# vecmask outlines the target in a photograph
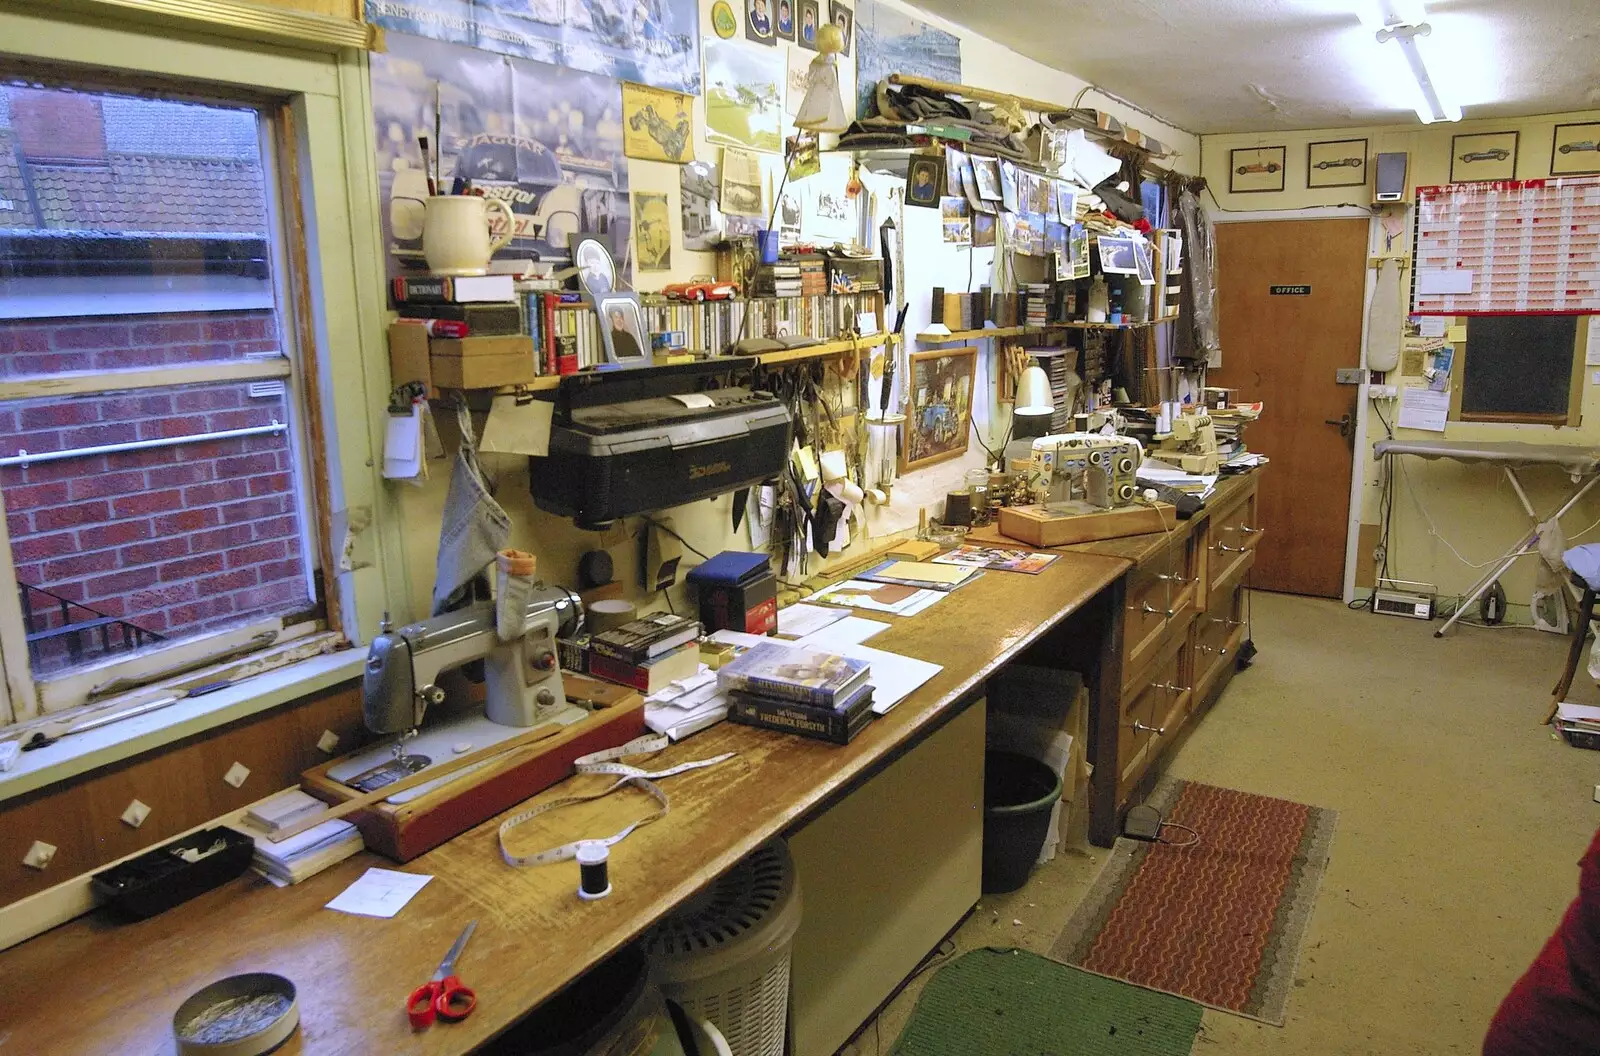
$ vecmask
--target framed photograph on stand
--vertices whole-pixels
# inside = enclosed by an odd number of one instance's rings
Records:
[[[1507,181],[1515,179],[1517,160],[1519,132],[1503,132],[1452,136],[1450,183]]]
[[[1229,193],[1282,192],[1285,186],[1286,148],[1282,146],[1234,149],[1230,153],[1230,170]]]
[[[964,455],[970,442],[972,403],[976,375],[977,347],[968,346],[913,353],[910,357],[910,374],[907,390],[906,417],[899,470],[901,474]]]
[[[1308,145],[1307,188],[1362,186],[1367,182],[1368,141],[1364,138],[1336,141],[1316,142]]]

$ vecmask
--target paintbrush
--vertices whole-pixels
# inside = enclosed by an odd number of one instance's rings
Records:
[[[442,186],[442,87],[441,82],[436,81],[435,88],[435,96],[434,173],[433,182],[436,194]]]
[[[425,134],[421,134],[416,138],[422,153],[424,165],[424,171],[428,193],[432,196],[437,195],[437,185],[433,173],[434,169],[431,154],[429,137]]]

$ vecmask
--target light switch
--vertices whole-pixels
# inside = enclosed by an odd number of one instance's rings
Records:
[[[250,774],[249,768],[236,761],[222,777],[225,782],[236,789],[240,788]]]
[[[23,860],[23,864],[31,868],[42,871],[49,865],[57,851],[57,847],[42,841],[35,840]]]
[[[133,799],[122,814],[121,819],[124,823],[137,830],[151,813],[151,808],[140,800]]]
[[[331,755],[337,747],[339,743],[339,737],[330,730],[325,730],[317,743],[317,748],[325,754]]]

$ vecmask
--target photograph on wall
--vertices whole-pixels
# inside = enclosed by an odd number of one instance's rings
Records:
[[[800,186],[791,184],[785,187],[776,204],[775,215],[780,245],[793,245],[801,240],[801,222],[805,211],[804,204],[804,191]]]
[[[1367,182],[1368,141],[1364,138],[1337,141],[1313,142],[1308,145],[1307,188],[1362,186]]]
[[[945,184],[945,175],[943,159],[937,156],[913,156],[909,162],[907,179],[906,198],[907,204],[928,208],[938,208]]]
[[[1505,181],[1515,179],[1519,135],[1516,131],[1452,136],[1450,183]]]
[[[1600,122],[1556,125],[1554,132],[1550,169],[1553,176],[1600,173]]]
[[[1070,224],[1074,222],[1076,215],[1077,192],[1074,186],[1063,181],[1056,180],[1054,184],[1054,200],[1055,216],[1061,223]]]
[[[849,158],[831,153],[821,160],[820,172],[804,184],[806,191],[806,208],[801,230],[804,240],[822,245],[851,242],[857,228],[857,210],[849,197],[847,188],[850,170]]]
[[[759,155],[734,148],[725,148],[723,152],[720,205],[723,212],[732,215],[764,218],[766,202],[763,177]]]
[[[1002,209],[1007,212],[1018,212],[1021,207],[1021,194],[1019,188],[1019,171],[1011,162],[1002,160],[999,164],[1001,192],[1002,196]]]
[[[854,14],[855,21],[858,118],[876,113],[875,96],[877,82],[892,73],[910,74],[952,83],[962,83],[959,37],[904,14],[878,0],[858,0]]]
[[[514,216],[514,238],[501,255],[561,262],[570,258],[569,237],[582,232],[612,232],[623,241],[612,248],[620,263],[628,261],[631,220],[627,161],[624,155],[620,84],[610,78],[391,32],[384,52],[373,52],[370,58],[382,221],[393,274],[402,266],[423,267],[422,234],[428,175],[417,138],[434,136],[436,91],[442,130],[440,173],[445,187],[469,180],[475,192],[506,201]]]
[[[1134,238],[1129,236],[1113,236],[1102,234],[1097,241],[1102,271],[1109,274],[1140,275],[1137,244]]]
[[[776,0],[776,6],[774,12],[774,34],[780,40],[792,43],[796,38],[797,15],[796,0]]]
[[[1281,146],[1238,149],[1230,151],[1229,187],[1230,193],[1251,193],[1284,191],[1285,185],[1286,148]]]
[[[770,0],[745,0],[745,35],[746,39],[769,46],[775,45],[776,39],[774,32],[773,15],[769,5]]]
[[[971,245],[972,239],[971,210],[966,197],[946,196],[941,199],[941,206],[943,234],[943,242],[951,244]]]
[[[718,205],[720,194],[720,173],[717,165],[703,161],[691,161],[680,168],[680,215],[684,249],[692,251],[711,251],[728,235],[727,222]]]
[[[987,248],[995,246],[996,237],[995,232],[997,220],[994,214],[974,213],[972,217],[972,247],[977,248]]]
[[[1142,286],[1151,286],[1155,285],[1155,274],[1152,247],[1148,241],[1143,239],[1137,239],[1133,241],[1133,246],[1137,275]]]
[[[680,163],[692,160],[694,139],[692,96],[625,82],[622,86],[622,105],[624,121],[624,153],[632,158]]]
[[[698,95],[701,89],[701,66],[699,52],[699,12],[696,0],[427,0],[365,0],[366,20],[390,33],[411,35],[667,89]]]
[[[736,42],[706,38],[705,42],[707,141],[778,154],[782,148],[782,87],[785,82],[785,58],[775,49],[755,49]]]
[[[671,269],[671,250],[672,244],[668,195],[660,192],[635,192],[632,196],[634,219],[634,236],[637,249],[637,268],[641,271],[665,271]]]
[[[970,438],[971,403],[975,380],[977,348],[969,346],[915,353],[911,354],[904,441],[901,446],[901,473],[960,456],[966,452]]]
[[[1079,223],[1070,226],[1068,236],[1068,252],[1071,262],[1073,279],[1089,278],[1091,271],[1091,266],[1088,231],[1085,224]]]
[[[822,167],[820,145],[816,132],[799,131],[796,135],[788,137],[785,142],[785,148],[788,165],[789,182],[799,182],[820,172]]]
[[[842,55],[848,58],[851,54],[852,31],[854,15],[851,9],[837,0],[830,0],[829,11],[829,21],[840,29],[843,40]]]
[[[972,157],[972,164],[979,195],[987,201],[998,202],[1002,200],[999,166],[997,159],[985,157]]]
[[[800,47],[817,52],[817,31],[820,25],[821,12],[819,0],[799,0],[797,38],[797,43]]]

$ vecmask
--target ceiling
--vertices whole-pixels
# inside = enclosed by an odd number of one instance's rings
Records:
[[[913,0],[919,7],[969,28],[1042,63],[1073,74],[1133,102],[1188,131],[1205,134],[1417,122],[1411,103],[1418,93],[1396,43],[1380,45],[1354,14],[1363,0],[1119,0]],[[1465,119],[1521,116],[1600,107],[1600,83],[1595,76],[1600,40],[1600,0],[1433,0],[1426,5],[1433,34],[1421,43],[1436,82],[1463,107]]]

